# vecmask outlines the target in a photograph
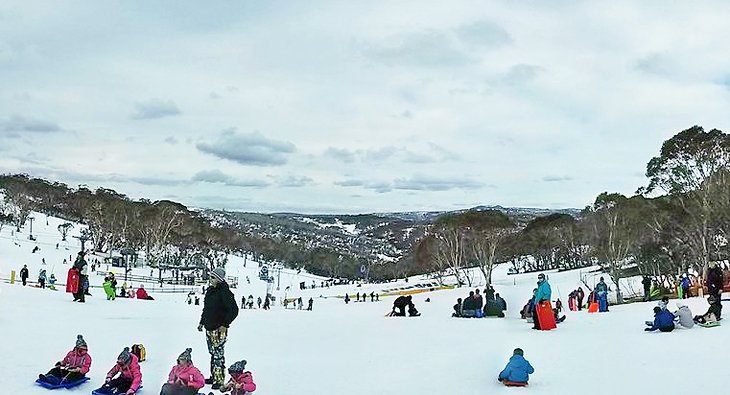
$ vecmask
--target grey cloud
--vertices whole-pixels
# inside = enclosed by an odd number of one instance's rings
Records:
[[[473,45],[487,47],[495,47],[513,42],[512,38],[506,30],[494,22],[485,20],[481,20],[470,24],[463,25],[455,29],[457,37],[462,41]]]
[[[174,145],[178,144],[179,142],[175,137],[171,136],[169,136],[163,141],[169,144]]]
[[[218,157],[236,162],[243,165],[260,166],[276,166],[285,164],[287,161],[286,155],[295,152],[296,148],[291,142],[275,140],[269,139],[257,132],[246,134],[237,134],[234,129],[228,129],[222,133],[214,143],[198,143],[196,146],[198,150]]]
[[[573,177],[567,176],[547,176],[542,178],[543,181],[548,182],[562,182],[569,181],[573,180]]]
[[[181,113],[178,107],[173,101],[169,100],[166,101],[158,99],[151,99],[144,102],[139,102],[135,104],[135,108],[136,112],[130,118],[137,120],[156,119],[164,117],[178,115]]]
[[[209,170],[200,171],[191,177],[191,181],[196,182],[219,183],[229,186],[244,187],[265,187],[269,185],[268,182],[261,180],[240,180],[224,173],[217,169]]]
[[[282,187],[302,187],[312,185],[314,184],[314,180],[312,178],[305,176],[288,176],[278,181],[278,185]]]
[[[511,67],[506,74],[502,77],[502,81],[508,83],[512,84],[516,84],[520,83],[527,82],[534,80],[538,74],[544,71],[544,68],[536,65],[524,64],[518,64]]]
[[[364,181],[351,179],[351,180],[338,181],[334,182],[335,185],[345,187],[349,187],[362,186],[365,184]]]
[[[457,158],[454,154],[434,144],[428,144],[428,152],[414,152],[406,148],[391,146],[376,148],[352,150],[341,148],[330,147],[325,151],[324,155],[334,158],[343,162],[350,163],[357,161],[365,162],[367,163],[385,161],[398,157],[402,158],[405,162],[416,163],[433,163]]]
[[[337,159],[343,162],[350,163],[354,162],[356,158],[355,152],[345,149],[330,147],[325,151],[324,155]]]
[[[390,182],[374,182],[372,183],[368,183],[364,185],[365,188],[374,190],[375,192],[380,193],[386,193],[392,191],[393,188]]]
[[[60,126],[57,123],[45,120],[30,118],[14,114],[8,118],[0,119],[0,132],[16,135],[21,132],[40,133],[58,132],[62,130]]]
[[[667,57],[666,55],[658,53],[654,53],[645,56],[639,59],[635,62],[635,68],[640,71],[645,73],[665,76],[671,73],[672,60]]]
[[[442,178],[424,175],[414,175],[413,177],[406,179],[396,179],[393,183],[393,188],[403,190],[426,191],[443,191],[455,189],[477,189],[485,186],[483,183],[465,178]]]
[[[362,52],[365,56],[390,66],[446,66],[463,64],[471,62],[472,58],[468,52],[463,51],[449,33],[436,30],[428,30],[420,32],[412,33],[389,38],[381,43],[367,46]]]

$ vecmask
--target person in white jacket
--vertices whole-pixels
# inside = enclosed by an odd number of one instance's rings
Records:
[[[679,324],[682,328],[691,329],[694,325],[692,313],[688,306],[683,302],[677,302],[677,306],[678,310],[674,312],[675,317],[675,323]]]

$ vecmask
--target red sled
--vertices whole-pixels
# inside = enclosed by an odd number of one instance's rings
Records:
[[[505,386],[512,387],[523,387],[528,386],[528,383],[526,382],[514,382],[503,380],[502,382]]]
[[[577,311],[577,307],[575,299],[571,298],[568,300],[569,310],[572,311]]]
[[[538,321],[540,325],[540,330],[549,330],[554,329],[557,327],[553,310],[550,301],[545,301],[537,304],[537,311]]]
[[[73,267],[69,269],[67,278],[66,289],[66,293],[74,293],[72,294],[78,293],[80,276],[78,270]]]

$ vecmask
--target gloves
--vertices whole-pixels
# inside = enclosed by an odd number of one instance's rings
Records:
[[[56,362],[55,365],[57,367],[61,366],[62,362],[58,361],[60,362]]]
[[[126,395],[132,395],[136,392],[134,390],[130,389],[126,392]]]
[[[111,380],[111,378],[110,377],[106,377],[105,382],[105,383],[109,383]]]
[[[651,331],[653,330],[650,328],[645,328],[644,331],[652,332]]]
[[[197,329],[198,329],[199,332],[202,332],[204,327],[203,328],[203,324],[199,324]]]

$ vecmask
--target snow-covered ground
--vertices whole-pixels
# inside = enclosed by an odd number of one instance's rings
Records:
[[[314,298],[314,312],[287,310],[278,305],[269,311],[243,309],[231,328],[226,349],[227,362],[246,359],[259,387],[255,394],[409,395],[438,394],[477,395],[521,392],[537,394],[635,394],[726,393],[720,370],[726,357],[724,346],[730,338],[728,326],[707,329],[677,330],[672,333],[645,333],[643,322],[651,319],[653,302],[611,307],[611,313],[567,312],[567,320],[555,331],[537,332],[519,318],[519,309],[526,302],[535,284],[535,274],[508,275],[505,264],[495,270],[493,284],[508,303],[507,319],[455,319],[450,317],[455,300],[468,294],[468,288],[420,293],[413,297],[423,316],[416,318],[386,318],[394,297],[384,297],[378,302],[344,304],[341,298],[329,297],[360,292],[379,292],[431,281],[418,277],[407,282],[319,289],[320,277],[287,271],[282,273],[279,296],[289,287],[288,297]],[[85,304],[73,303],[69,294],[0,282],[0,328],[3,338],[0,348],[0,380],[5,394],[42,394],[48,391],[32,384],[38,373],[44,373],[73,346],[76,334],[84,334],[92,357],[91,382],[69,392],[86,393],[99,386],[122,347],[141,342],[147,349],[148,359],[141,364],[145,388],[142,393],[157,394],[176,358],[187,347],[193,347],[193,360],[207,376],[209,359],[203,334],[196,331],[201,307],[185,304],[185,294],[154,293],[155,301],[118,299],[108,302],[96,288]],[[60,262],[79,249],[76,238],[55,248],[60,236],[56,230],[59,220],[36,214],[34,229],[41,251],[31,254],[35,242],[27,240],[27,230],[11,236],[12,227],[6,225],[0,233],[0,277],[4,278],[27,263],[34,281],[43,257],[62,283],[69,268]],[[524,348],[526,357],[536,369],[528,389],[506,388],[494,380],[516,347]],[[233,290],[239,301],[242,295],[262,296],[266,285],[257,278],[258,266],[249,260],[245,269],[242,258],[233,257],[227,268],[229,275],[239,276],[239,288]],[[554,297],[566,301],[568,292],[580,285],[581,272],[548,273]],[[695,314],[704,313],[708,304],[702,299],[692,298],[687,302]],[[319,288],[298,291],[300,280],[309,286],[314,279]],[[101,277],[91,276],[92,285],[100,285]]]

